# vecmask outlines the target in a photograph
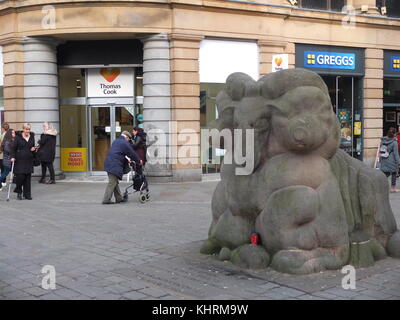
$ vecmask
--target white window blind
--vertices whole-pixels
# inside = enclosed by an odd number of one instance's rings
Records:
[[[253,42],[232,41],[218,40],[202,40],[200,46],[199,62],[200,76],[200,82],[205,83],[224,83],[230,74],[236,72],[243,72],[251,76],[254,80],[258,80],[259,76],[259,56],[257,43]]]

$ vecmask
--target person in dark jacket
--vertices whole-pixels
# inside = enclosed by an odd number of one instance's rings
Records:
[[[36,151],[34,134],[31,130],[30,124],[26,123],[23,125],[23,129],[22,133],[16,131],[16,136],[12,152],[12,157],[11,161],[15,162],[14,169],[14,173],[16,176],[16,187],[14,191],[17,195],[18,200],[22,200],[22,193],[24,198],[28,200],[32,200],[31,193],[31,176],[33,172],[33,164],[34,156],[33,152]]]
[[[55,175],[54,168],[53,164],[55,157],[56,142],[57,130],[52,127],[49,123],[45,122],[43,125],[43,132],[38,142],[39,148],[38,150],[42,173],[39,183],[51,184],[55,184]],[[49,169],[50,177],[49,181],[45,181],[45,179],[47,168]]]
[[[1,145],[0,144],[0,149],[3,153],[3,166],[4,170],[1,174],[0,179],[1,184],[0,185],[0,190],[1,192],[2,188],[6,186],[6,179],[12,168],[11,155],[12,155],[13,145],[15,137],[15,131],[12,129],[8,129],[4,134],[4,136]]]
[[[138,127],[134,127],[132,131],[132,144],[133,148],[145,165],[146,161],[146,154],[147,150],[146,143],[146,134],[143,130],[143,129]]]
[[[2,142],[4,137],[6,133],[9,129],[9,124],[5,123],[4,123],[1,128],[0,145],[0,169],[1,175],[4,171],[3,160],[3,151],[1,149]],[[5,183],[3,183],[2,185],[4,188],[5,184]]]
[[[399,167],[400,163],[400,159],[398,151],[398,146],[394,128],[390,128],[388,131],[387,136],[381,138],[381,143],[380,150],[381,148],[380,161],[380,169],[388,178],[391,174],[391,188],[390,192],[399,192],[400,190],[396,188],[396,182],[397,174]],[[386,152],[382,153],[382,147],[386,148]]]
[[[105,160],[104,167],[108,175],[109,181],[105,191],[102,204],[114,204],[111,200],[113,193],[115,198],[115,204],[127,201],[123,199],[121,192],[119,188],[119,180],[123,180],[122,179],[124,172],[124,167],[127,162],[126,156],[130,158],[133,161],[138,162],[142,162],[138,155],[134,151],[128,141],[131,139],[131,135],[128,131],[124,131],[119,138],[114,141],[109,151]]]

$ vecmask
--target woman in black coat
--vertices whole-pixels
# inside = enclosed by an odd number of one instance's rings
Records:
[[[142,128],[134,127],[132,131],[132,138],[131,142],[134,150],[138,155],[143,162],[144,166],[147,160],[146,157],[147,148],[146,145],[147,135],[143,130]]]
[[[16,176],[16,187],[14,192],[18,194],[18,199],[22,201],[22,193],[25,199],[32,200],[31,193],[31,176],[33,172],[33,164],[34,156],[33,152],[36,150],[35,145],[34,133],[30,132],[31,128],[30,124],[26,123],[23,126],[22,135],[20,132],[16,132],[16,136],[13,147],[12,153],[12,157],[11,161],[15,162],[14,169],[14,173]]]
[[[45,122],[43,125],[43,132],[38,142],[39,146],[38,152],[41,163],[42,175],[38,183],[55,184],[55,174],[53,164],[55,157],[56,141],[57,131],[49,123]],[[50,179],[46,183],[45,179],[47,169],[48,167],[50,175]]]

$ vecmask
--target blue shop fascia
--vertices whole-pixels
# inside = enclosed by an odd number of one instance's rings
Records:
[[[394,127],[399,130],[400,122],[400,51],[384,50],[384,84],[383,88],[384,92],[383,109],[383,129],[385,134],[390,127]]]

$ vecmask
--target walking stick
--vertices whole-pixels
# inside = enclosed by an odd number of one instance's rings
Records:
[[[13,162],[12,163],[11,176],[11,180],[9,184],[8,195],[6,200],[7,202],[9,201],[11,186],[13,182],[14,178],[14,173],[13,173],[15,161]]]

